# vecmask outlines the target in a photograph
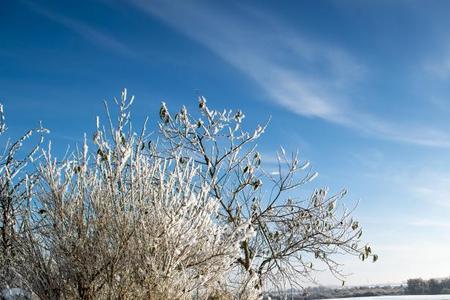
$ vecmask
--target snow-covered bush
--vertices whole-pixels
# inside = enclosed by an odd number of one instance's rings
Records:
[[[106,126],[97,118],[97,128],[91,140],[86,137],[80,149],[61,160],[54,158],[50,144],[38,160],[34,160],[35,169],[26,169],[20,196],[10,193],[21,208],[20,226],[16,226],[16,263],[9,268],[21,278],[23,287],[34,292],[42,299],[260,299],[265,288],[289,284],[294,286],[317,270],[313,262],[318,261],[341,279],[340,266],[333,256],[342,253],[376,259],[367,245],[360,246],[361,230],[351,214],[336,203],[345,195],[327,196],[327,189],[319,189],[307,199],[295,198],[295,190],[316,177],[306,162],[300,162],[297,155],[288,158],[283,148],[278,155],[278,172],[265,172],[255,143],[267,127],[259,126],[251,133],[242,128],[243,112],[209,110],[205,98],[199,97],[199,114],[191,115],[185,107],[172,115],[164,102],[160,109],[159,132],[150,136],[143,127],[139,134],[132,130],[130,112],[133,98],[127,98],[126,89],[116,103],[117,117],[107,109]],[[9,169],[0,169],[1,180],[13,183]]]
[[[26,284],[17,268],[23,264],[23,257],[20,252],[22,243],[22,239],[27,233],[29,228],[26,221],[28,217],[27,211],[32,195],[32,186],[38,179],[38,174],[33,170],[29,168],[30,163],[35,159],[40,145],[43,141],[43,135],[49,131],[41,126],[28,131],[16,140],[5,139],[7,128],[3,111],[3,107],[0,103],[0,135],[4,149],[0,154],[0,290],[8,291],[12,288],[17,288],[22,287]],[[36,134],[40,136],[35,143],[31,139]]]
[[[190,114],[185,107],[173,114],[163,102],[160,111],[160,121],[161,145],[156,152],[163,157],[179,156],[193,159],[199,165],[207,166],[207,170],[197,181],[211,186],[212,195],[220,204],[219,216],[223,221],[235,226],[249,222],[255,229],[256,234],[241,242],[240,255],[225,287],[234,297],[253,298],[265,288],[300,287],[305,281],[314,280],[315,272],[321,270],[327,270],[344,283],[345,276],[337,258],[341,255],[353,255],[365,260],[370,257],[376,262],[378,256],[372,253],[371,247],[361,243],[362,229],[352,215],[353,210],[346,209],[339,201],[347,194],[345,190],[330,196],[327,188],[316,189],[310,197],[298,196],[298,189],[318,176],[316,172],[312,172],[308,161],[301,161],[297,152],[289,156],[282,147],[277,156],[278,165],[275,171],[269,172],[264,169],[263,158],[257,148],[257,142],[267,127],[258,125],[255,130],[247,131],[242,124],[245,117],[242,111],[218,111],[208,108],[205,97],[199,97],[199,113]]]
[[[206,298],[216,283],[224,278],[239,255],[241,242],[252,235],[253,229],[249,222],[234,227],[218,219],[218,201],[211,197],[210,186],[205,183],[196,185],[194,178],[203,175],[202,167],[191,160],[182,160],[180,156],[167,159],[158,157],[148,145],[145,130],[139,135],[132,133],[128,110],[132,100],[128,101],[124,91],[119,106],[118,118],[115,128],[111,118],[107,121],[112,126],[106,131],[98,121],[92,147],[96,150],[89,151],[88,140],[84,142],[82,150],[61,163],[53,158],[50,149],[44,153],[44,158],[39,168],[42,179],[37,187],[36,202],[40,226],[33,233],[33,241],[41,247],[40,256],[51,255],[50,268],[60,276],[61,283],[57,285],[66,297],[84,299],[98,299],[114,297],[118,299],[191,299],[194,293]]]

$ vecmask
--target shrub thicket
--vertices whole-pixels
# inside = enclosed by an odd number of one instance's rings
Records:
[[[251,133],[242,128],[243,112],[220,112],[209,109],[203,96],[199,100],[199,113],[194,117],[184,107],[174,115],[163,102],[160,111],[159,133],[151,135],[146,134],[145,123],[140,133],[134,132],[130,122],[130,107],[133,101],[124,91],[116,103],[118,111],[115,116],[107,112],[106,127],[97,118],[97,128],[91,142],[86,139],[79,150],[58,161],[53,157],[50,145],[44,149],[40,147],[42,140],[24,157],[18,158],[18,151],[33,132],[29,132],[15,143],[8,144],[1,160],[0,178],[1,212],[1,287],[21,287],[30,290],[43,299],[259,299],[265,288],[299,284],[320,266],[326,266],[338,279],[344,279],[335,255],[343,253],[376,260],[369,246],[360,244],[362,231],[357,221],[338,203],[346,191],[328,197],[327,189],[318,189],[308,199],[296,198],[294,191],[316,177],[306,162],[301,162],[296,154],[288,157],[283,149],[278,154],[278,172],[266,172],[261,165],[262,158],[255,143],[267,127],[259,126]],[[33,131],[43,135],[47,131],[41,127]],[[7,130],[1,118],[1,134]]]

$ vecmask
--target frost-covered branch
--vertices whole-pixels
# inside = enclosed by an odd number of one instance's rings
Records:
[[[249,131],[242,125],[245,115],[240,111],[218,111],[210,109],[204,97],[199,98],[197,113],[190,113],[185,106],[174,115],[164,102],[160,106],[158,132],[150,136],[146,131],[147,120],[138,134],[131,125],[131,109],[133,97],[129,98],[125,90],[112,109],[106,104],[106,119],[98,118],[92,140],[85,137],[80,149],[60,160],[55,157],[50,144],[46,150],[34,148],[19,161],[17,155],[28,135],[9,145],[1,158],[0,181],[2,213],[2,263],[21,278],[23,286],[44,299],[260,299],[265,289],[286,286],[300,286],[304,280],[314,280],[315,271],[327,269],[340,280],[346,279],[338,259],[340,254],[353,255],[363,259],[377,260],[370,247],[361,241],[362,231],[351,210],[345,208],[342,201],[345,191],[330,196],[326,188],[317,189],[308,198],[300,197],[298,191],[317,176],[307,161],[301,161],[296,153],[288,156],[282,147],[278,155],[278,172],[264,171],[263,157],[258,151],[257,142],[266,129],[267,123]],[[0,134],[7,129],[0,115]],[[17,245],[17,251],[12,254],[10,245]],[[12,281],[11,272],[2,272]],[[15,256],[15,263],[4,264]]]

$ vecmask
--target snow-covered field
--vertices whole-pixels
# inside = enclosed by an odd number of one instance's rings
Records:
[[[407,295],[405,296],[388,296],[368,297],[363,297],[345,298],[341,298],[338,300],[348,299],[357,300],[450,300],[450,295]],[[328,299],[331,300],[337,300],[339,299]]]

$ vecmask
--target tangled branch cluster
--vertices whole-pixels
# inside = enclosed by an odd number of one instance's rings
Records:
[[[196,118],[184,108],[172,115],[164,102],[161,106],[159,132],[150,137],[144,129],[137,135],[130,124],[130,107],[133,101],[124,91],[116,103],[118,110],[117,117],[113,117],[107,108],[107,125],[103,126],[98,119],[92,143],[85,138],[82,148],[60,161],[54,158],[50,146],[45,150],[40,147],[42,140],[24,158],[18,159],[18,150],[34,131],[43,136],[47,131],[41,127],[28,133],[15,143],[7,144],[5,154],[0,158],[1,260],[0,280],[5,288],[21,287],[31,291],[42,299],[260,299],[265,288],[299,284],[306,278],[312,278],[317,265],[327,268],[339,279],[343,279],[339,263],[334,259],[337,254],[345,253],[376,260],[369,247],[360,243],[362,232],[357,222],[338,203],[345,193],[328,197],[326,189],[316,190],[309,199],[295,198],[295,190],[315,178],[307,162],[300,162],[296,154],[288,159],[283,149],[278,155],[278,172],[266,173],[262,167],[262,160],[255,143],[267,126],[259,126],[251,133],[242,128],[243,112],[220,112],[209,109],[203,96],[199,100],[199,113]],[[2,113],[1,134],[6,130]]]

